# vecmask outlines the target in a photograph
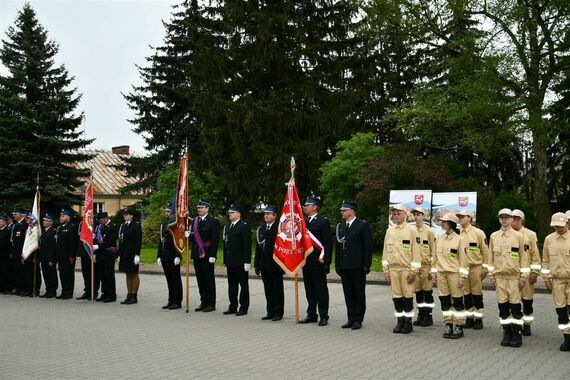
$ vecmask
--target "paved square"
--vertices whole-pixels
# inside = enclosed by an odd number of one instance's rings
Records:
[[[163,276],[146,274],[142,276],[138,305],[105,304],[71,300],[37,299],[0,295],[0,379],[96,379],[219,378],[265,378],[412,379],[429,378],[500,379],[517,378],[570,379],[570,354],[558,351],[563,335],[558,331],[551,295],[536,294],[533,336],[523,338],[523,346],[518,349],[501,347],[498,314],[493,292],[484,292],[487,316],[483,331],[465,330],[465,338],[455,341],[441,338],[442,325],[438,301],[434,314],[435,325],[428,328],[417,328],[408,336],[391,334],[395,322],[389,288],[381,285],[367,285],[367,310],[363,329],[358,331],[344,330],[339,327],[346,320],[341,284],[328,284],[331,295],[330,326],[298,325],[294,324],[293,281],[286,281],[286,317],[280,322],[260,321],[265,309],[262,282],[254,277],[250,279],[251,304],[248,316],[222,316],[227,306],[227,283],[225,278],[216,278],[218,296],[217,311],[210,313],[175,311],[164,311],[160,308],[166,301],[166,284]],[[125,294],[124,274],[117,273],[117,287],[121,301]],[[191,304],[196,307],[198,297],[195,278],[191,277]],[[306,306],[303,283],[299,282],[301,318]],[[80,273],[76,273],[76,296],[80,295],[82,284]]]

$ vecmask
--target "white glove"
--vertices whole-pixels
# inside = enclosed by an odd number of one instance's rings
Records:
[[[95,250],[93,251],[98,250],[99,246],[97,245],[93,245],[93,250]]]
[[[140,257],[139,255],[135,255],[134,260],[134,264],[137,265],[140,263]]]
[[[181,258],[177,257],[174,259],[174,264],[175,266],[179,265],[181,260],[179,259]]]
[[[324,260],[324,250],[319,256],[319,260],[322,261]]]
[[[93,254],[93,261],[95,264],[96,260],[96,256],[97,255]]]
[[[216,258],[214,257],[210,257],[208,261],[209,261],[210,264],[214,264],[216,260]]]
[[[244,266],[244,270],[247,272],[250,270],[251,264],[249,263],[245,263]]]
[[[161,262],[161,258],[157,258],[157,263],[158,265],[162,265]]]
[[[185,231],[184,236],[187,238],[191,237],[190,236],[190,231]]]

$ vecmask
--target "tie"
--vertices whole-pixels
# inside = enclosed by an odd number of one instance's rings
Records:
[[[269,231],[270,229],[270,225],[266,225],[266,231]]]
[[[230,228],[231,229],[233,229],[235,224],[235,222],[232,222]]]
[[[350,223],[348,221],[346,224],[347,229],[351,228],[350,227]]]

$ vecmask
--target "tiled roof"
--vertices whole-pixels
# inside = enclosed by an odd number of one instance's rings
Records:
[[[123,163],[121,155],[113,153],[109,151],[92,150],[88,150],[84,153],[94,156],[91,159],[85,162],[75,164],[76,167],[82,169],[89,169],[92,173],[94,185],[94,195],[120,195],[120,189],[128,184],[132,184],[138,181],[134,178],[127,178],[124,172],[113,167],[113,165],[119,165]],[[142,194],[138,192],[134,194]]]

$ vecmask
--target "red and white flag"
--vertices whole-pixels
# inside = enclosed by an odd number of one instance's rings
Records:
[[[173,237],[174,245],[179,253],[183,255],[186,245],[186,240],[185,236],[186,226],[186,219],[188,215],[188,182],[187,177],[188,157],[185,153],[181,160],[174,205],[175,211],[175,220],[168,225],[169,230]]]
[[[313,251],[313,243],[306,227],[305,221],[303,217],[302,208],[298,195],[294,180],[293,179],[287,183],[287,192],[278,228],[278,232],[274,247],[273,257],[276,262],[285,272],[288,276],[293,276],[304,266],[306,257]]]
[[[86,252],[91,256],[93,253],[94,218],[93,211],[93,182],[94,181],[90,180],[87,185],[85,192],[84,209],[83,219],[81,224],[80,239],[84,246]]]

